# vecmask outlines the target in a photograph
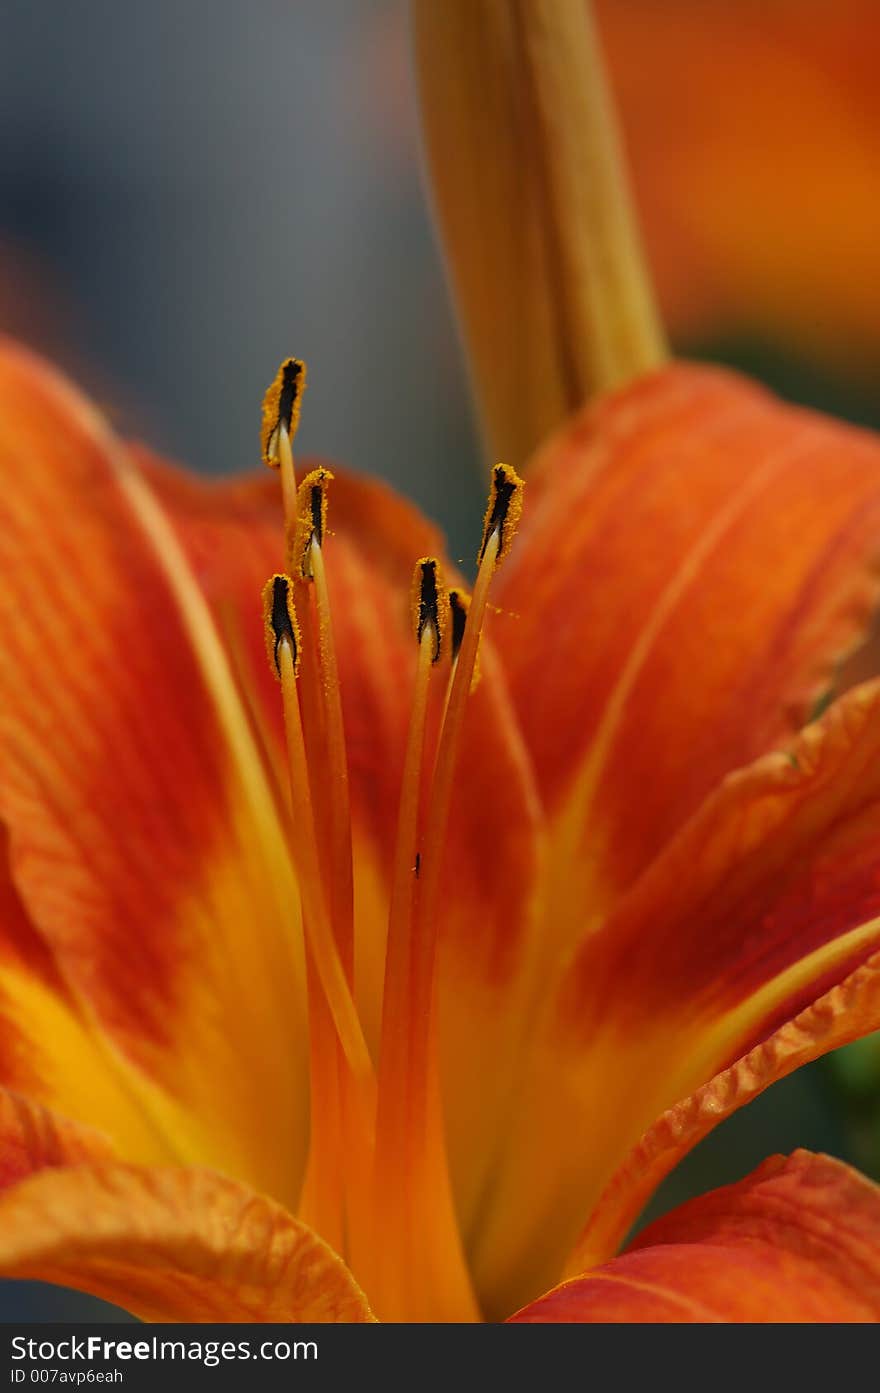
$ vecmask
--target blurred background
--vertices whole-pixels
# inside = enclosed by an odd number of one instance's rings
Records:
[[[388,478],[441,521],[455,556],[470,554],[482,505],[481,450],[467,396],[466,376],[420,177],[418,125],[409,67],[406,0],[154,0],[147,6],[119,0],[2,0],[0,7],[0,327],[55,358],[104,405],[119,427],[201,471],[227,473],[256,464],[259,402],[280,358],[292,352],[308,359],[310,382],[300,439],[302,453],[315,452]],[[619,105],[650,257],[668,329],[677,351],[743,367],[789,397],[880,427],[880,6],[869,0],[601,0],[597,7]],[[843,1156],[880,1179],[880,1044],[875,1036],[793,1076],[715,1131],[662,1188],[652,1215],[705,1188],[738,1178],[772,1151],[802,1145]],[[84,1319],[110,1308],[46,1286],[0,1283],[0,1320]]]

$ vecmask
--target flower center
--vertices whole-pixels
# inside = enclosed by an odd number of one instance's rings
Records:
[[[300,1212],[349,1262],[382,1318],[415,1320],[472,1319],[478,1314],[456,1220],[448,1169],[438,1062],[437,952],[443,858],[467,700],[478,673],[478,651],[492,577],[511,545],[522,506],[523,483],[508,465],[496,465],[485,515],[473,595],[447,588],[438,559],[429,556],[416,561],[411,590],[411,616],[417,660],[404,762],[390,892],[379,1055],[374,1067],[355,1003],[355,942],[351,822],[343,713],[324,556],[330,472],[319,468],[297,484],[292,446],[305,382],[305,364],[287,359],[263,401],[263,460],[281,472],[285,534],[285,572],[271,577],[263,592],[268,659],[280,682],[285,725],[292,820],[291,849],[299,884],[308,963],[312,1136]],[[435,749],[425,740],[431,687],[445,680],[443,712]]]

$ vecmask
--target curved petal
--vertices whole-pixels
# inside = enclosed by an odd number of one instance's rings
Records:
[[[343,1262],[308,1228],[275,1203],[211,1172],[185,1169],[149,1169],[116,1163],[45,1171],[0,1193],[0,1273],[7,1277],[34,1278],[77,1288],[114,1303],[147,1321],[263,1321],[365,1322],[372,1319],[366,1300]]]
[[[668,1108],[649,1128],[614,1175],[597,1204],[565,1268],[572,1275],[607,1259],[616,1251],[659,1183],[697,1143],[730,1115],[753,1100],[769,1086],[805,1064],[878,1028],[880,1021],[880,954],[875,954],[848,977],[688,1097]]]
[[[569,1280],[515,1315],[520,1322],[874,1322],[880,1320],[880,1188],[832,1158],[800,1151],[787,1158],[773,1157],[745,1180],[687,1203],[642,1232],[633,1248],[612,1262]]]
[[[540,851],[541,809],[499,661],[486,641],[481,676],[468,711],[449,835],[446,876],[458,890],[443,903],[441,989],[445,1083],[453,1168],[461,1208],[466,1219],[484,1185],[497,1131],[515,1081],[515,1047],[534,975],[535,918],[532,897]],[[408,600],[412,568],[419,555],[443,555],[443,541],[434,527],[385,485],[334,467],[325,555],[339,662],[352,802],[358,957],[356,979],[359,1006],[371,1041],[378,1041],[390,877],[415,660]],[[256,696],[256,723],[270,742],[281,741],[279,690],[266,664],[261,616],[252,599],[278,561],[281,507],[277,476],[268,474],[213,485],[167,469],[141,449],[138,455],[169,514],[238,663],[245,689]],[[486,1065],[480,1072],[471,1067],[475,1049]],[[434,694],[441,701],[443,680]]]
[[[673,840],[599,930],[586,937],[533,1030],[502,1172],[484,1209],[475,1264],[488,1291],[510,1282],[510,1306],[560,1271],[561,1258],[617,1168],[653,1120],[837,984],[880,948],[880,883],[876,853],[880,819],[880,681],[853,690],[799,736],[788,752],[768,756],[729,777]],[[880,997],[841,993],[837,1033],[824,1036],[828,1045],[880,1026]]]
[[[23,351],[6,344],[0,353],[0,546],[2,645],[0,652],[0,816],[8,829],[11,875],[26,917],[50,953],[81,1028],[154,1133],[163,1158],[201,1160],[249,1178],[274,1193],[296,1199],[306,1139],[307,1071],[303,976],[294,891],[283,836],[224,657],[198,589],[176,550],[167,524],[101,420],[65,383]],[[133,1144],[132,1159],[155,1159],[156,1149]],[[83,1097],[84,1120],[107,1125]],[[82,1078],[90,1067],[94,1052],[78,1061]]]
[[[783,404],[758,387],[720,370],[677,365],[636,383],[576,417],[536,458],[517,545],[498,581],[499,628],[512,694],[559,848],[550,871],[555,946],[579,938],[587,915],[605,913],[728,771],[745,764],[790,734],[829,690],[837,661],[857,642],[877,600],[880,551],[880,444],[870,435]]]
[[[113,1153],[110,1143],[103,1134],[52,1112],[24,1097],[6,1089],[0,1089],[0,1191],[43,1169],[77,1165],[91,1161],[108,1161]]]

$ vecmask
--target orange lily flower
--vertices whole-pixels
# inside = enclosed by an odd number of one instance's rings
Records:
[[[68,383],[13,344],[0,350],[0,606],[0,819],[4,828],[0,952],[0,1274],[76,1285],[152,1320],[875,1320],[880,1318],[880,1190],[836,1161],[799,1152],[670,1214],[615,1256],[656,1183],[718,1122],[799,1065],[880,1026],[880,900],[875,853],[880,807],[880,679],[847,689],[841,662],[863,642],[880,594],[880,442],[792,407],[727,372],[664,363],[642,288],[622,305],[607,283],[577,302],[617,336],[601,374],[620,381],[635,345],[641,372],[563,417],[524,472],[495,465],[470,597],[432,526],[382,485],[293,459],[305,367],[285,361],[264,402],[261,476],[206,484],[121,441]],[[573,391],[586,351],[530,396],[509,437],[521,441]],[[432,19],[487,17],[584,21],[582,5],[455,6],[444,0]],[[490,428],[504,429],[508,373],[489,406]],[[546,114],[556,83],[535,81],[536,107]],[[533,297],[537,341],[551,318]],[[553,61],[570,62],[578,44],[563,42]]]
[[[256,596],[284,555],[277,476],[205,484],[118,443],[92,409],[46,367],[9,345],[0,359],[0,466],[3,470],[2,816],[7,833],[2,967],[4,1131],[0,1270],[82,1286],[149,1319],[496,1318],[512,1314],[565,1275],[588,1271],[525,1311],[523,1319],[756,1318],[872,1318],[880,1314],[880,1194],[837,1162],[797,1155],[665,1219],[623,1258],[612,1256],[657,1180],[720,1119],[797,1065],[880,1024],[880,925],[875,854],[880,788],[880,681],[852,689],[797,735],[791,733],[833,689],[835,663],[856,641],[878,595],[880,447],[871,437],[788,408],[732,375],[682,366],[663,369],[575,416],[534,461],[522,524],[496,505],[515,475],[496,475],[479,579],[453,670],[438,570],[420,562],[415,632],[406,599],[413,558],[442,555],[435,530],[381,486],[340,474],[327,489],[327,470],[311,471],[291,499],[287,580],[270,591],[272,669],[265,658]],[[277,395],[269,394],[269,438],[290,468]],[[475,686],[474,659],[487,578],[494,580]],[[299,612],[296,680],[287,603]],[[493,577],[501,520],[511,552]],[[280,706],[288,708],[289,796]]]

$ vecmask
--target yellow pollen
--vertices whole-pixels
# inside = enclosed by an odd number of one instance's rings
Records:
[[[433,635],[432,663],[437,663],[448,650],[448,641],[450,630],[450,607],[448,591],[443,583],[438,560],[426,556],[416,563],[410,593],[410,601],[413,630],[420,643],[428,625]]]
[[[260,439],[263,462],[270,468],[277,469],[281,466],[282,434],[287,437],[288,444],[292,444],[296,434],[300,416],[302,396],[306,385],[306,365],[301,359],[288,358],[282,362],[263,400]]]
[[[313,580],[313,573],[311,554],[313,541],[319,546],[323,545],[328,510],[327,489],[333,478],[332,473],[323,467],[307,474],[298,487],[296,503],[296,518],[287,569],[300,580]]]
[[[280,471],[282,489],[285,541],[285,553],[290,551],[295,527],[296,505],[296,482],[293,452],[293,442],[299,425],[302,397],[306,383],[306,368],[303,360],[288,358],[282,362],[272,383],[264,396],[260,437],[262,458],[267,466]]]
[[[300,633],[293,601],[293,585],[288,575],[276,574],[265,585],[262,593],[265,641],[270,667],[279,681],[281,680],[281,667],[279,661],[279,649],[282,642],[287,641],[291,650],[294,672],[298,671],[300,651]]]
[[[498,545],[494,563],[496,568],[503,561],[509,552],[522,513],[524,482],[511,466],[499,462],[493,469],[491,488],[484,519],[481,545],[478,554],[478,563],[482,563],[487,551],[489,540],[494,532],[498,532]]]

